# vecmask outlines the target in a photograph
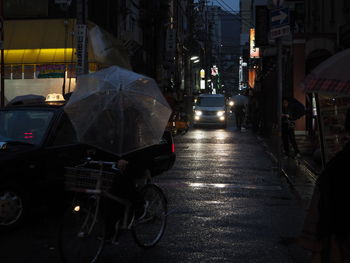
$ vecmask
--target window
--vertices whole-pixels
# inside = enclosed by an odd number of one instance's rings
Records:
[[[225,98],[223,97],[199,97],[197,101],[197,105],[199,106],[206,107],[220,107],[225,105]]]
[[[36,145],[40,144],[43,140],[47,131],[50,122],[53,116],[53,112],[49,111],[27,110],[11,110],[7,111],[0,111],[0,140],[5,141],[11,141],[24,142]]]

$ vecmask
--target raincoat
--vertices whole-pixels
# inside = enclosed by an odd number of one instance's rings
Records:
[[[336,263],[345,263],[350,262],[350,214],[348,210],[349,204],[349,195],[350,177],[348,173],[349,169],[350,147],[349,143],[330,160],[322,173],[317,180],[313,196],[305,222],[303,232],[300,240],[303,247],[312,251],[313,255],[313,263],[319,262]]]

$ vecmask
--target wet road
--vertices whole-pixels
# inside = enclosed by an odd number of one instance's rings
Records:
[[[284,178],[273,172],[272,163],[261,144],[250,131],[237,132],[230,122],[228,129],[193,129],[183,136],[176,137],[177,160],[173,169],[154,179],[162,188],[168,197],[170,214],[165,235],[159,244],[154,249],[146,250],[137,247],[128,233],[122,236],[120,246],[107,245],[100,262],[153,262],[157,263],[228,262],[245,263],[249,262],[276,263],[305,262],[305,254],[291,242],[298,234],[302,226],[304,212],[290,190]],[[43,217],[15,233],[2,235],[0,239],[0,262],[58,262],[56,244],[56,232],[58,220],[51,217]]]

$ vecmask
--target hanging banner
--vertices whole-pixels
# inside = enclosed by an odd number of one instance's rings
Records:
[[[65,65],[37,65],[36,68],[36,77],[40,79],[41,78],[64,78],[65,70]]]

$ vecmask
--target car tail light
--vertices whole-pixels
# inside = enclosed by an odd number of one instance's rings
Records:
[[[23,132],[24,138],[25,139],[33,139],[34,138],[33,133],[29,132],[25,132],[24,134]]]
[[[173,154],[175,151],[175,144],[173,142],[171,147],[173,147],[171,149]]]

